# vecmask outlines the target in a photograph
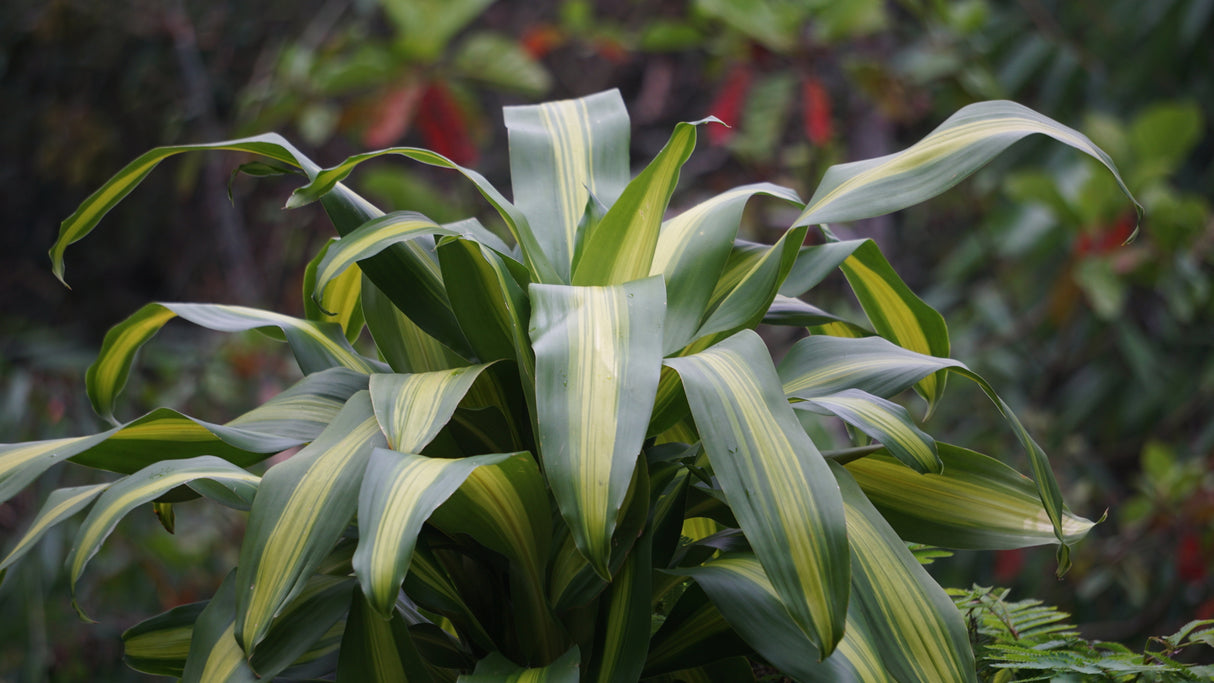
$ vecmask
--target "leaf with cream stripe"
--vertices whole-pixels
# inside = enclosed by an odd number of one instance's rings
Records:
[[[380,363],[359,356],[349,344],[339,326],[333,323],[318,323],[276,313],[238,306],[173,303],[150,303],[108,332],[97,358],[87,371],[86,382],[89,396],[97,413],[113,422],[114,401],[126,382],[133,359],[138,350],[170,320],[177,316],[212,330],[233,332],[272,327],[282,331],[302,370],[307,374],[333,367],[343,367],[367,374],[383,367]]]
[[[667,286],[668,308],[665,329],[664,354],[673,353],[690,342],[708,307],[711,296],[731,251],[746,204],[755,194],[764,194],[797,204],[801,202],[793,190],[767,183],[760,183],[736,188],[701,203],[664,222],[661,228],[650,269],[649,275],[662,274]]]
[[[359,542],[353,560],[354,568],[370,607],[385,619],[390,617],[402,582],[408,570],[418,533],[431,512],[446,500],[476,467],[498,463],[510,454],[486,455],[455,459],[434,458],[384,449],[374,449],[367,467],[358,498]]]
[[[0,564],[0,573],[23,557],[51,528],[68,519],[90,504],[103,491],[109,487],[108,483],[90,485],[57,489],[51,492],[39,512],[18,542],[13,546]]]
[[[1058,542],[1051,522],[1032,480],[999,461],[979,453],[944,443],[937,443],[944,471],[920,477],[889,457],[874,454],[850,463],[846,467],[868,497],[894,529],[904,539],[947,548],[992,550],[1018,548]],[[1068,543],[1075,543],[1084,537],[1095,524],[1063,508],[1063,538]]]
[[[444,370],[407,374],[389,374],[379,373],[372,375],[369,382],[371,399],[380,428],[387,437],[389,448],[405,453],[419,453],[451,419],[461,400],[489,364],[481,364]]]
[[[893,402],[856,389],[849,389],[833,394],[821,396],[792,404],[794,408],[810,409],[835,415],[881,443],[893,455],[905,464],[920,473],[931,472],[939,473],[942,467],[934,439],[917,426],[905,408]]]
[[[269,469],[254,500],[236,574],[236,636],[245,652],[251,654],[268,630],[275,614],[303,588],[307,580],[348,526],[356,511],[358,491],[372,448],[386,446],[386,441],[375,419],[368,392],[356,393],[316,440],[288,460]]]
[[[530,333],[536,356],[536,382],[538,437],[541,460],[555,499],[581,553],[602,578],[610,579],[611,538],[644,440],[657,389],[661,360],[662,328],[665,310],[665,290],[660,276],[609,287],[581,287],[532,284],[530,290],[533,305]]]
[[[557,280],[536,278],[545,283],[570,283],[579,239],[578,232],[588,205],[596,202],[606,207],[613,206],[630,181],[629,158],[629,118],[619,91],[613,90],[578,99],[504,108],[504,117],[509,136],[512,188],[516,205],[527,217],[536,241],[535,245],[553,266]],[[527,253],[534,246],[520,242]]]
[[[990,101],[967,105],[951,116],[925,138],[903,151],[877,158],[833,166],[825,174],[819,186],[795,225],[852,221],[892,212],[929,199],[956,185],[1014,143],[1031,134],[1044,134],[1091,156],[1105,166],[1141,215],[1142,210],[1126,187],[1110,158],[1084,135],[1028,108],[1010,101]]]
[[[176,487],[186,485],[198,479],[208,479],[224,486],[241,499],[251,500],[260,480],[257,476],[219,458],[205,455],[185,460],[172,460],[152,465],[110,485],[93,506],[78,532],[66,562],[69,575],[69,582],[74,596],[76,584],[89,560],[123,517],[134,508],[152,500]]]
[[[848,554],[842,504],[824,459],[802,429],[785,397],[763,341],[752,331],[743,331],[696,355],[669,359],[665,362],[679,372],[708,458],[732,509],[790,615],[823,656],[829,655],[842,637],[848,598]]]

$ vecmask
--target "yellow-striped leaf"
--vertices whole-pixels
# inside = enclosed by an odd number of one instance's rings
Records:
[[[828,169],[815,193],[794,225],[806,225],[857,220],[889,213],[926,200],[950,188],[980,168],[1013,143],[1031,134],[1044,134],[1090,155],[1108,168],[1124,193],[1133,201],[1140,215],[1142,211],[1123,182],[1110,158],[1084,135],[1030,109],[1011,101],[988,101],[963,107],[922,140],[901,152],[873,159],[834,166]]]
[[[435,235],[451,235],[456,233],[435,223],[417,212],[400,211],[387,214],[370,220],[344,236],[331,239],[324,248],[316,267],[315,285],[308,295],[327,309],[327,290],[333,282],[355,264],[378,254],[393,245],[418,240]],[[431,276],[426,280],[430,288],[429,294],[436,299],[445,300],[446,296],[436,260],[429,258],[425,260]],[[427,245],[432,249],[432,242],[427,240]]]
[[[393,613],[390,619],[384,619],[367,602],[361,591],[354,591],[351,602],[338,662],[337,679],[343,681],[356,681],[360,683],[430,683],[434,680],[413,641],[407,625],[398,613]]]
[[[602,285],[621,284],[650,275],[663,217],[677,183],[681,168],[693,151],[696,140],[696,126],[717,119],[711,118],[693,123],[679,123],[665,146],[643,171],[629,183],[600,220],[592,222],[579,234],[574,256],[572,285]]]
[[[97,358],[87,371],[86,382],[89,396],[97,413],[113,422],[114,401],[126,382],[134,355],[165,323],[177,316],[212,330],[233,332],[272,327],[282,331],[303,371],[308,374],[332,367],[343,367],[367,374],[380,368],[379,364],[357,355],[336,324],[318,323],[271,312],[238,306],[170,303],[150,303],[108,332]]]
[[[907,287],[882,254],[875,242],[866,239],[843,263],[841,268],[874,329],[880,335],[907,349],[929,355],[946,358],[950,355],[950,344],[946,323],[940,314],[924,302]],[[935,374],[924,377],[916,387],[928,401],[929,413],[944,390],[944,374]]]
[[[356,581],[344,575],[338,576],[316,574],[311,576],[298,596],[286,605],[274,621],[266,637],[248,661],[251,667],[261,679],[273,679],[297,663],[309,662],[335,650],[338,644],[334,631],[341,628],[341,622],[347,615],[352,593],[356,592]]]
[[[958,361],[918,354],[877,337],[853,340],[827,337],[810,337],[796,343],[781,363],[780,372],[786,394],[791,398],[804,399],[853,387],[884,397],[892,396],[930,374],[942,369],[961,375],[975,382],[995,405],[1027,453],[1037,491],[1058,540],[1058,574],[1063,574],[1070,568],[1069,543],[1064,529],[1062,496],[1046,455],[1010,408],[984,379]]]
[[[369,382],[371,399],[380,428],[387,437],[389,448],[404,453],[419,453],[450,420],[461,400],[488,365],[481,364],[444,370],[407,374],[393,374],[379,373],[372,375]]]
[[[444,369],[466,365],[468,361],[413,322],[377,287],[364,277],[362,292],[362,305],[368,329],[385,361],[395,372],[421,372]]]
[[[846,631],[833,654],[819,662],[816,644],[795,624],[783,606],[772,583],[759,560],[753,554],[737,552],[724,555],[700,566],[669,570],[679,575],[692,577],[720,612],[715,615],[707,609],[700,610],[714,631],[719,628],[713,618],[723,619],[746,643],[780,671],[800,681],[831,683],[839,681],[859,681],[878,683],[893,683],[897,680],[887,674],[881,664],[884,652],[877,650],[859,608],[860,596],[853,596],[847,610]],[[707,642],[729,647],[731,642],[722,634],[708,634]],[[907,679],[912,680],[949,680],[945,679]]]
[[[198,616],[194,625],[189,649],[182,674],[182,683],[255,683],[258,679],[246,660],[246,656],[235,636],[235,572],[231,572],[225,579],[207,605]]]
[[[482,465],[498,463],[510,455],[500,454],[454,459],[435,458],[384,449],[374,449],[368,464],[358,498],[359,543],[353,559],[353,564],[369,606],[386,619],[390,618],[402,582],[409,567],[418,532],[433,510],[445,501],[464,481],[473,470]]]
[[[292,166],[301,166],[308,170],[314,170],[316,166],[278,134],[266,134],[251,137],[208,144],[161,147],[148,151],[131,162],[85,200],[74,213],[62,222],[58,237],[50,252],[55,275],[62,281],[64,276],[63,254],[69,245],[85,237],[110,210],[126,196],[164,159],[183,152],[210,150],[226,150],[247,152],[265,156]]]
[[[580,666],[581,656],[577,647],[573,647],[561,657],[547,666],[530,668],[519,666],[497,653],[492,654],[480,661],[472,674],[464,674],[458,678],[457,683],[578,683],[580,679]]]
[[[792,190],[766,183],[739,187],[716,196],[691,208],[662,224],[649,275],[662,274],[667,285],[668,307],[663,348],[665,354],[673,353],[690,342],[705,313],[715,286],[732,248],[746,203],[756,194],[764,194],[800,204],[800,200]]]
[[[782,391],[765,345],[755,332],[745,330],[696,355],[669,359],[665,362],[679,372],[708,458],[732,509],[790,615],[823,656],[829,655],[842,636],[848,597],[848,554],[842,504],[824,459],[799,424]]]
[[[347,269],[328,284],[326,298],[321,302],[311,295],[316,288],[317,266],[326,253],[324,249],[310,261],[305,269],[303,281],[305,319],[314,321],[339,324],[347,339],[353,344],[362,332],[365,320],[362,309],[361,294],[363,279],[362,271],[356,266]]]
[[[455,170],[465,176],[494,207],[506,224],[515,240],[522,248],[522,253],[536,281],[553,283],[564,281],[556,273],[551,262],[539,245],[528,221],[527,215],[504,197],[484,176],[477,172],[458,165],[441,155],[425,149],[406,147],[396,147],[352,156],[336,166],[318,172],[310,184],[294,191],[287,203],[288,208],[302,206],[325,196],[336,188],[341,188],[340,181],[344,179],[362,162],[386,155],[398,155],[429,165]]]
[[[906,409],[895,403],[860,390],[850,389],[833,394],[817,397],[793,404],[795,408],[814,407],[821,412],[835,415],[881,443],[896,458],[920,473],[930,472],[939,473],[942,467],[934,439],[918,428]]]
[[[631,683],[638,680],[643,669],[648,649],[652,614],[652,552],[653,536],[651,531],[643,534],[637,541],[627,559],[613,578],[601,601],[594,654],[583,679],[600,683]]]
[[[579,229],[589,206],[611,207],[617,200],[630,180],[629,157],[629,117],[619,92],[612,90],[577,99],[505,108],[504,114],[509,140],[513,195],[517,206],[527,218],[534,233],[535,245],[520,242],[526,254],[533,248],[539,248],[551,264],[558,279],[536,278],[543,283],[570,283],[579,239]],[[660,220],[660,213],[651,219]]]
[[[651,640],[643,673],[644,678],[696,667],[723,657],[750,654],[751,650],[725,619],[720,610],[707,596],[698,584],[691,583],[679,598]],[[791,620],[785,615],[784,620],[791,626]],[[797,631],[801,639],[806,640],[804,635]],[[655,574],[656,580],[665,574]]]
[[[854,666],[861,666],[863,662],[880,663],[893,681],[977,681],[974,658],[966,628],[959,612],[947,595],[925,570],[881,516],[842,466],[832,463],[831,467],[843,495],[847,518],[847,530],[852,556],[852,598],[857,604],[856,625],[867,641],[871,638],[871,647],[857,647],[855,653],[843,652]],[[849,634],[853,625],[849,614]]]
[[[95,435],[11,444],[0,444],[0,503],[4,502],[22,490],[44,472],[56,464],[103,442],[120,430],[116,428]]]
[[[857,248],[868,240],[849,240],[847,241],[829,241],[825,244],[805,246],[800,249],[795,263],[780,289],[781,294],[790,297],[797,297],[806,293],[829,275],[854,253]]]
[[[511,262],[479,242],[463,239],[444,240],[438,249],[439,261],[455,313],[467,335],[470,345],[480,359],[484,361],[507,359],[517,362],[525,381],[534,381],[534,359],[527,333],[531,307],[523,287],[511,270]]]
[[[710,343],[714,343],[742,329],[752,329],[762,320],[778,292],[779,288],[795,262],[798,250],[805,237],[805,229],[793,227],[777,243],[757,254],[754,258],[744,260],[745,266],[738,275],[736,283],[722,291],[720,283],[710,305],[710,312],[693,336],[698,341],[694,348],[704,348]]]
[[[1032,481],[1001,462],[979,453],[940,442],[937,447],[944,466],[942,473],[919,477],[888,457],[873,455],[848,464],[847,468],[868,497],[898,534],[904,539],[942,547],[964,549],[1010,549],[1058,542],[1051,522]],[[1063,508],[1063,534],[1065,542],[1074,543],[1083,538],[1094,523]]]
[[[24,534],[0,563],[0,572],[15,563],[29,551],[50,529],[73,516],[94,500],[110,484],[104,483],[92,485],[56,489],[49,494],[46,501]]]
[[[124,662],[133,669],[149,674],[179,678],[183,675],[196,620],[209,602],[203,601],[179,606],[137,624],[122,634],[124,649]]]
[[[536,355],[536,381],[538,440],[546,477],[580,552],[600,576],[609,581],[610,542],[645,436],[656,393],[661,362],[662,329],[665,307],[665,293],[660,276],[605,288],[534,284],[529,288],[533,307],[530,332]]]
[[[356,510],[358,489],[372,448],[387,445],[373,414],[368,393],[357,392],[318,438],[287,461],[268,470],[254,500],[236,574],[236,634],[245,652],[251,654],[268,630],[275,614],[303,589],[306,582],[348,526]]]
[[[224,460],[211,456],[200,456],[192,459],[168,461],[152,465],[112,484],[99,498],[79,530],[66,562],[69,573],[69,581],[74,595],[76,584],[85,566],[117,524],[129,511],[179,486],[187,485],[198,479],[209,479],[224,486],[241,499],[252,500],[260,478]]]

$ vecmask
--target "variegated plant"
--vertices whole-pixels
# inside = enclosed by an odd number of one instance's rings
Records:
[[[967,106],[916,145],[895,155],[833,167],[807,205],[791,190],[765,183],[743,186],[676,213],[668,205],[702,122],[679,124],[658,156],[632,178],[629,163],[629,118],[615,91],[576,100],[507,108],[513,200],[479,174],[423,149],[395,148],[358,156],[323,171],[278,135],[150,151],[129,164],[65,221],[51,253],[56,275],[63,276],[63,254],[167,156],[194,150],[240,150],[307,176],[288,206],[321,202],[338,232],[306,270],[306,319],[229,305],[149,304],[111,330],[87,376],[88,396],[112,429],[80,438],[0,446],[0,502],[63,460],[115,473],[109,483],[55,491],[0,564],[0,570],[19,560],[52,527],[88,509],[66,563],[73,588],[121,516],[141,506],[169,507],[199,496],[249,512],[238,564],[208,602],[179,606],[126,632],[126,659],[135,669],[201,681],[308,678],[335,672],[339,681],[595,681],[752,680],[755,662],[765,662],[799,681],[975,681],[973,657],[958,610],[915,559],[908,543],[991,550],[1057,542],[1061,571],[1068,565],[1068,547],[1093,525],[1065,508],[1045,455],[987,383],[950,355],[944,319],[909,290],[871,240],[837,241],[825,225],[897,210],[943,192],[1026,134],[1043,133],[1112,165],[1084,136],[1010,101]],[[117,418],[117,400],[138,349],[175,316],[218,331],[276,328],[306,375],[293,388],[225,424],[207,423],[165,408],[126,422]],[[474,220],[441,226],[411,211],[384,214],[340,183],[361,161],[388,154],[458,171],[496,208],[505,229],[494,232]],[[934,440],[897,399],[913,388],[931,406],[942,397],[948,373],[977,382],[1025,447],[1032,478],[988,456]],[[798,219],[772,247],[737,240],[742,208],[757,194],[800,207]],[[835,268],[844,272],[868,322],[846,321],[807,302],[804,295]],[[761,323],[809,328],[777,367],[754,329]],[[268,469],[258,463],[296,446],[300,451]],[[825,243],[804,247],[808,230],[821,230]],[[375,346],[359,341],[365,326]]]

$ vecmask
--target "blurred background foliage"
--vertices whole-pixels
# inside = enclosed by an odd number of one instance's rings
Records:
[[[69,259],[70,291],[56,283],[44,258],[60,219],[122,165],[146,148],[277,130],[324,164],[366,149],[403,144],[433,148],[499,182],[508,175],[499,107],[620,87],[633,115],[633,158],[651,158],[676,122],[715,114],[731,127],[710,126],[682,176],[681,206],[741,183],[770,180],[809,194],[829,164],[889,153],[922,136],[958,107],[979,99],[1012,98],[1085,132],[1110,153],[1148,212],[1141,236],[1126,247],[1134,218],[1110,181],[1079,155],[1022,142],[1006,161],[927,206],[835,229],[842,236],[873,236],[911,286],[944,313],[952,331],[954,353],[997,385],[1050,454],[1071,506],[1089,517],[1111,512],[1075,553],[1075,568],[1060,582],[1053,578],[1052,549],[960,555],[932,565],[945,584],[997,583],[1070,610],[1086,635],[1141,647],[1148,636],[1172,632],[1186,620],[1214,615],[1214,251],[1214,139],[1209,118],[1214,108],[1214,0],[718,0],[494,2],[490,0],[224,0],[13,0],[0,5],[0,185],[0,293],[0,440],[7,442],[97,431],[80,380],[106,329],[149,299],[264,305],[299,314],[302,267],[328,235],[314,212],[280,210],[291,180],[231,178],[238,158],[190,155],[154,176],[90,238],[90,258]],[[118,632],[144,615],[211,593],[242,520],[210,507],[182,505],[173,538],[148,514],[117,533],[97,559],[106,569],[86,587],[85,604],[103,623],[83,628],[69,606],[60,564],[68,537],[61,533],[6,578],[0,610],[0,681],[141,680],[120,666]],[[290,383],[294,371],[272,343],[255,335],[218,338],[172,327],[145,352],[127,394],[133,412],[165,404],[209,420],[235,415]],[[352,180],[386,208],[412,208],[445,222],[485,208],[456,176],[379,162]],[[933,419],[953,440],[1001,457],[1017,450],[967,386],[956,385]],[[0,546],[6,547],[56,481],[45,480],[0,508]],[[791,218],[761,205],[748,214],[747,238],[768,239]]]

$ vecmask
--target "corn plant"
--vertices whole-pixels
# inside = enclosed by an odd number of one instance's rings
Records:
[[[1111,161],[1083,135],[1012,102],[984,102],[964,108],[916,145],[890,156],[832,167],[808,203],[786,188],[764,183],[739,187],[673,214],[669,202],[703,121],[677,124],[666,146],[633,178],[629,170],[629,117],[617,91],[574,100],[506,108],[513,200],[480,175],[424,148],[386,148],[321,169],[278,135],[152,150],[130,163],[68,217],[50,254],[62,279],[64,249],[84,236],[164,158],[192,150],[235,150],[263,157],[249,171],[293,170],[307,177],[287,206],[320,202],[338,232],[305,271],[305,318],[229,305],[150,303],[110,330],[86,378],[88,397],[111,427],[92,436],[0,446],[0,501],[63,461],[114,473],[111,482],[55,490],[0,565],[12,566],[50,529],[88,508],[65,562],[73,595],[88,564],[122,516],[149,505],[167,521],[177,505],[199,497],[249,512],[238,563],[208,601],[175,607],[130,629],[124,636],[127,663],[140,671],[206,681],[335,677],[343,681],[606,681],[747,680],[771,666],[799,681],[975,680],[975,661],[960,612],[917,561],[908,543],[987,550],[1057,543],[1060,572],[1068,566],[1068,549],[1094,524],[1065,508],[1045,454],[989,384],[950,355],[945,321],[905,285],[873,241],[835,239],[826,225],[894,211],[943,192],[1025,135],[1043,133],[1097,158],[1117,177]],[[268,330],[286,343],[304,373],[298,383],[248,413],[218,425],[163,408],[131,420],[120,419],[118,399],[139,348],[177,317],[216,331]],[[342,183],[360,163],[387,154],[461,173],[501,216],[497,232],[472,219],[442,226],[415,212],[382,213]],[[1031,479],[997,459],[934,439],[899,399],[919,394],[929,409],[941,399],[949,374],[977,383],[1022,443]],[[743,209],[758,194],[796,207],[800,216],[770,247],[736,239]],[[853,289],[868,322],[843,319],[802,297],[837,268]],[[762,323],[809,329],[777,366],[754,328]],[[291,448],[299,451],[267,468],[260,463]],[[826,240],[806,247],[811,228]]]

